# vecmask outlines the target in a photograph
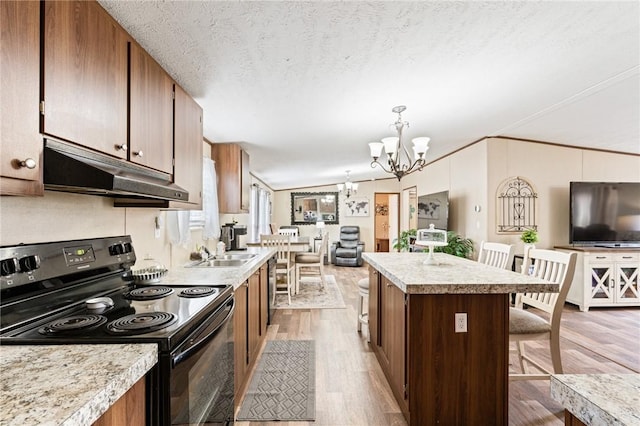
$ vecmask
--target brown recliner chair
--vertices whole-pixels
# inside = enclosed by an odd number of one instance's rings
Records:
[[[331,263],[337,266],[362,266],[363,262],[362,255],[364,248],[364,242],[359,241],[359,226],[342,226],[340,229],[340,236],[339,241],[333,243],[331,247]]]

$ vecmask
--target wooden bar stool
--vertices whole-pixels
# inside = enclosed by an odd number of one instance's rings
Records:
[[[358,318],[357,329],[360,333],[362,329],[362,324],[368,324],[368,312],[364,312],[365,298],[369,296],[369,278],[364,278],[358,281],[358,289],[359,293],[358,298]],[[366,341],[370,341],[370,337],[368,336]]]

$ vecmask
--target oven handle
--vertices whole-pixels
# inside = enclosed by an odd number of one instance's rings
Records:
[[[232,295],[226,303],[207,318],[204,328],[197,330],[172,352],[171,359],[172,368],[176,366],[190,356],[194,352],[198,350],[213,338],[217,333],[231,318],[235,309],[235,301]],[[219,318],[223,313],[226,310],[226,315],[221,319]]]

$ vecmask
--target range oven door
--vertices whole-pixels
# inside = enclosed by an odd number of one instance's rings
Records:
[[[234,360],[233,323],[234,299],[232,295],[208,319],[171,353],[166,361],[170,361],[169,380],[169,396],[165,388],[159,406],[164,418],[162,424],[179,425],[226,425],[233,424],[234,408]]]

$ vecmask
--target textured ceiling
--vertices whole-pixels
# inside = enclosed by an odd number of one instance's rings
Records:
[[[397,118],[390,109],[397,105],[407,105],[403,118],[411,123],[404,137],[429,136],[432,144],[426,158],[431,161],[485,136],[500,135],[640,154],[640,14],[638,1],[574,2],[325,2],[113,1],[99,0],[102,5],[204,108],[204,137],[214,142],[240,142],[251,155],[251,171],[275,190],[341,182],[349,169],[354,181],[389,176],[371,167],[367,143],[392,134],[387,126]]]

